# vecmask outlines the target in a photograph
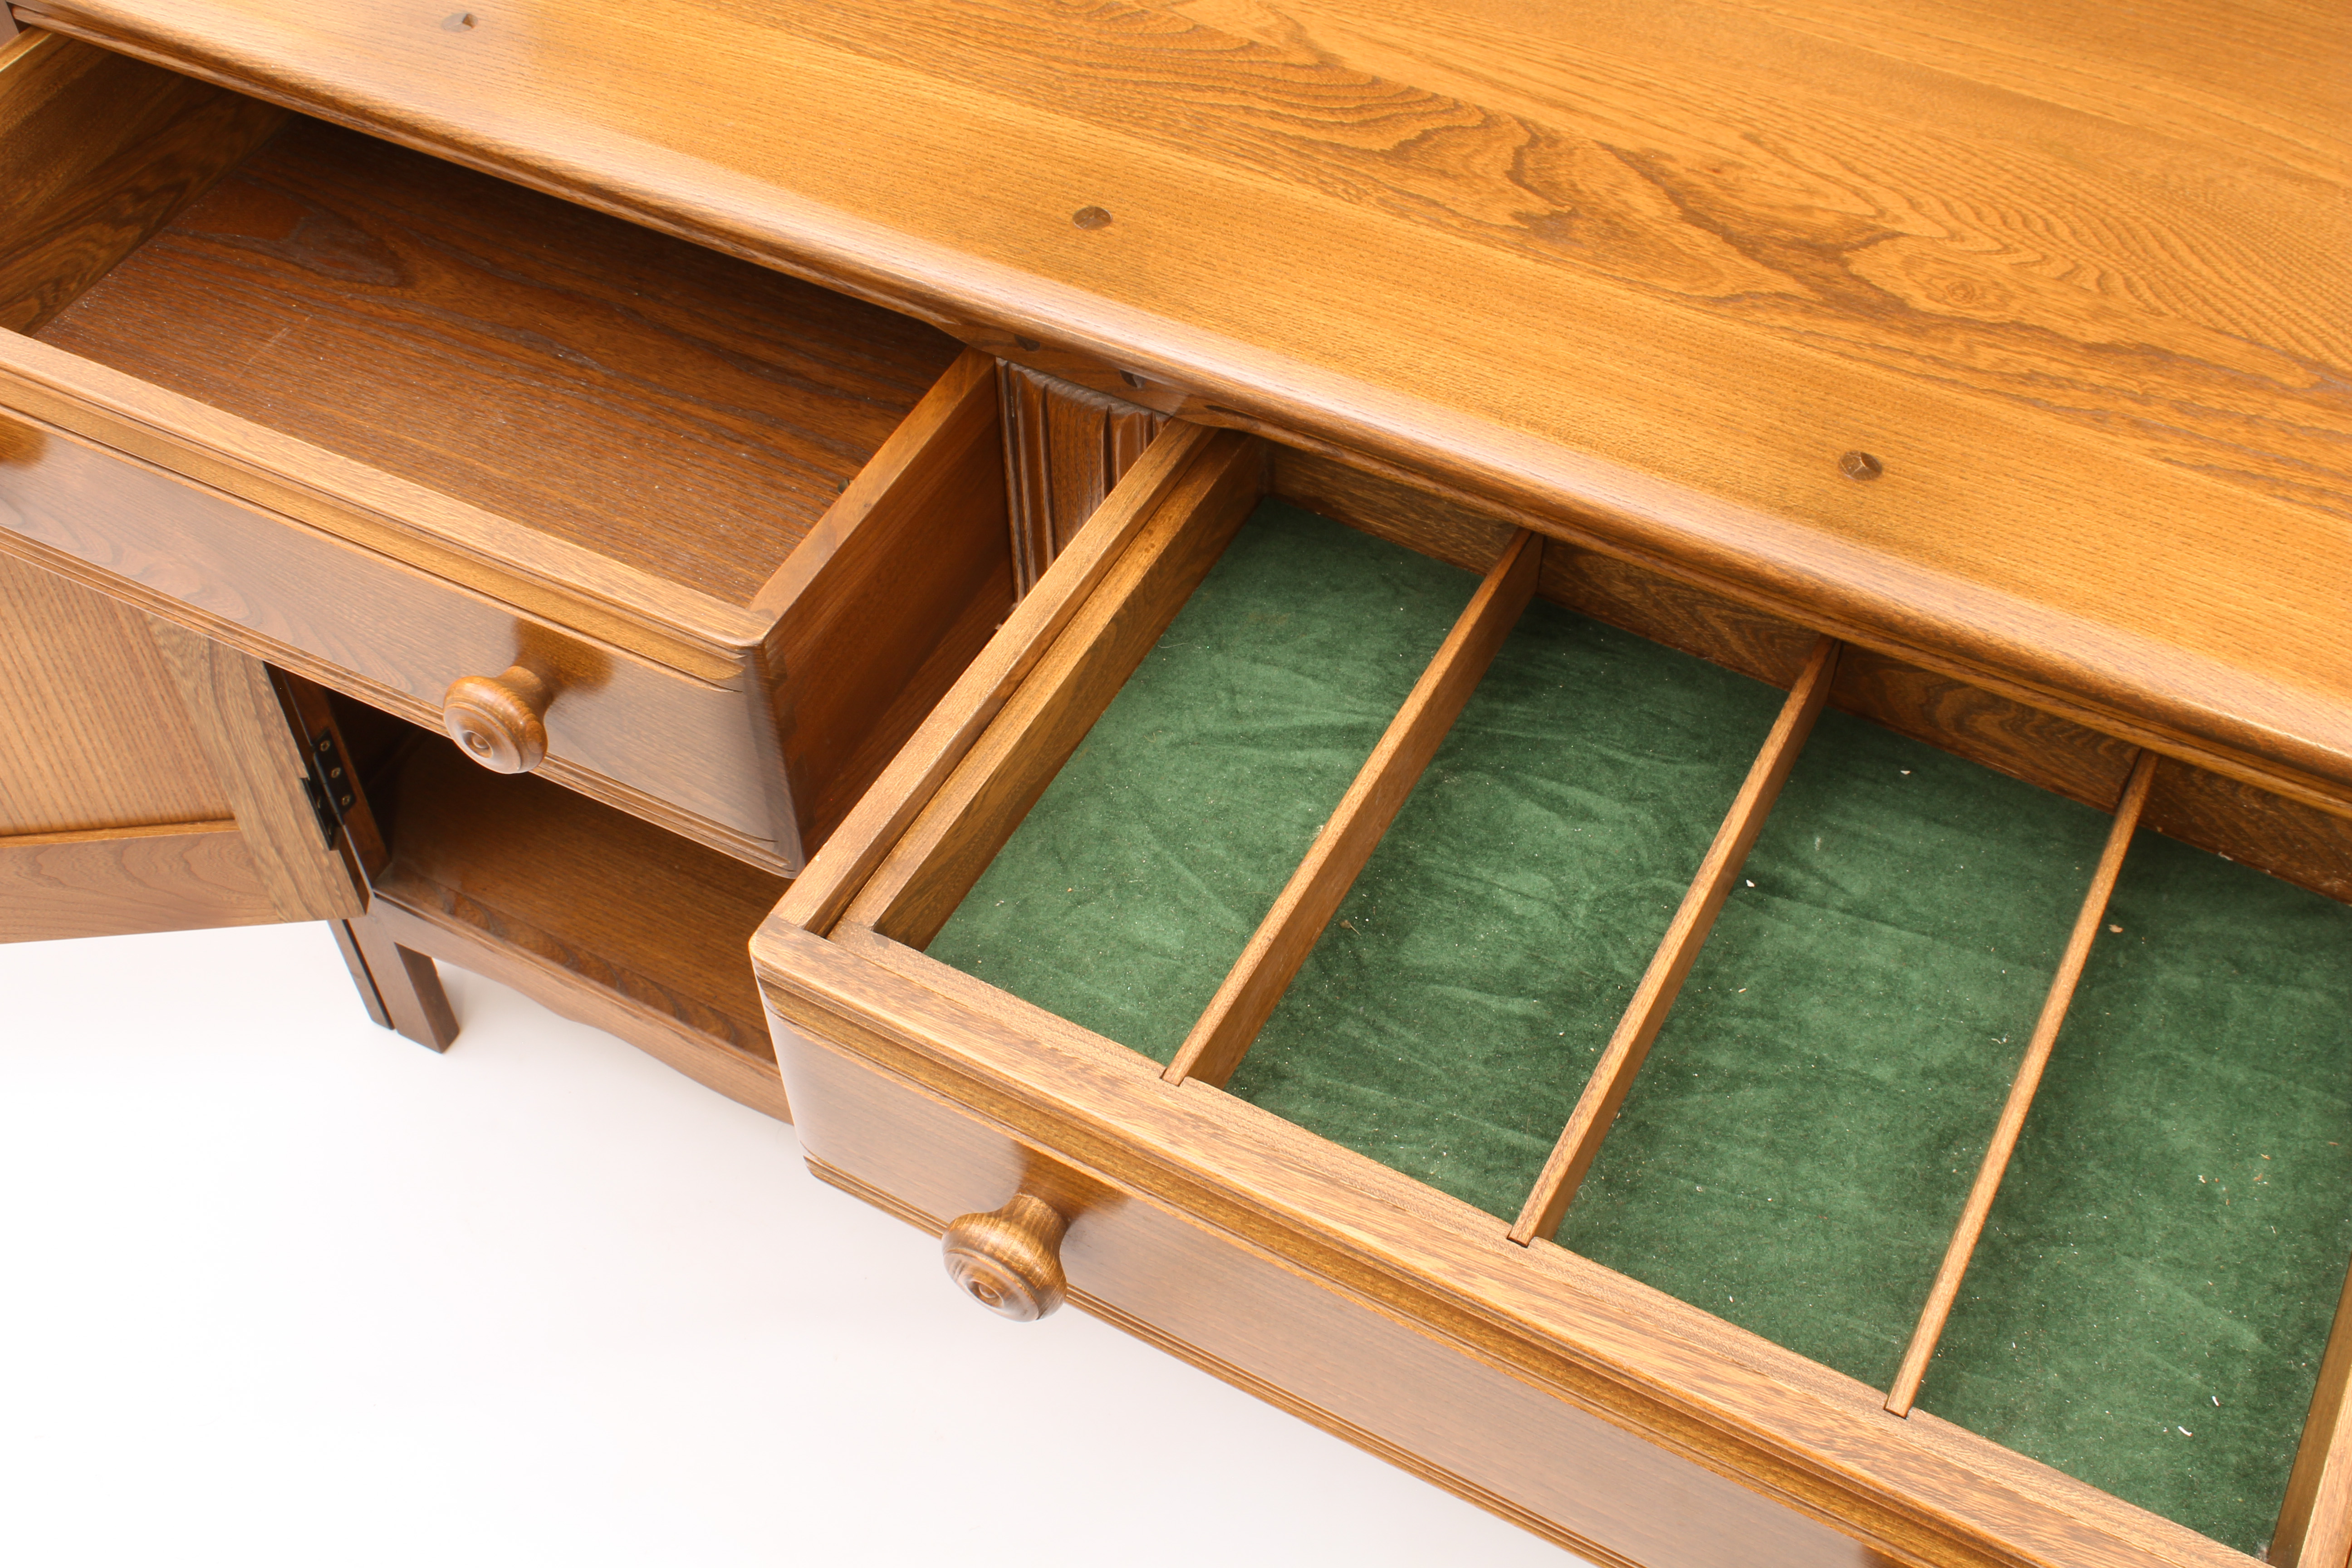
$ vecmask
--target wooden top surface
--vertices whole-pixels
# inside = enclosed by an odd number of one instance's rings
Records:
[[[2076,0],[1759,0],[1754,4],[1391,0],[1054,5],[1039,0],[635,0],[625,9],[527,0],[389,10],[372,0],[76,0],[41,8],[60,26],[857,290],[949,327],[1032,334],[1320,439],[1417,468],[1476,496],[1585,517],[1595,532],[1781,600],[1810,604],[1850,636],[1960,659],[2025,687],[2113,706],[2189,754],[2239,750],[2347,794],[2352,780],[2352,10],[2336,0],[2157,0],[2125,10]],[[1871,481],[1840,472],[1854,450],[1884,464]]]

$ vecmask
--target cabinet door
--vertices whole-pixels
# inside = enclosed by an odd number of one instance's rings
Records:
[[[322,752],[295,716],[299,698],[262,662],[12,558],[0,557],[0,942],[357,917],[365,909],[365,880],[337,807],[349,803],[332,743]],[[320,707],[315,734],[331,735]]]

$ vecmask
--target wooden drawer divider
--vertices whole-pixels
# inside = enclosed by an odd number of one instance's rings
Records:
[[[2136,762],[2081,910],[1971,1189],[1885,1405],[1891,1414],[1908,1416],[2017,1143],[2105,911],[2147,800],[2155,768],[2155,754],[2143,752]]]
[[[1539,537],[1523,530],[1517,534],[1484,580],[1173,1058],[1164,1076],[1173,1084],[1193,1078],[1223,1087],[1338,910],[1533,595],[1543,546]]]
[[[971,1010],[1047,1039],[1110,1046],[1085,1029],[1002,994],[923,952],[1199,584],[1265,487],[1265,453],[1255,441],[1172,425],[1022,603],[1023,636],[995,644],[918,739],[859,811],[889,818],[851,826],[777,910],[779,916]],[[1222,1088],[1242,1061],[1358,879],[1544,578],[1544,538],[1515,530],[1490,560],[1483,580],[1160,1078]],[[1849,649],[1833,636],[1818,636],[1508,1237],[1523,1248],[1550,1237],[1577,1194],[1832,692]],[[2104,849],[1885,1409],[1907,1417],[2003,1181],[2137,829],[2163,786],[2155,752],[2131,752]],[[2347,1278],[2269,1560],[2339,1568],[2352,1548],[2352,1275]]]
[[[1624,1014],[1509,1234],[1517,1245],[1552,1237],[1599,1151],[1762,829],[1826,701],[1833,680],[1841,645],[1822,637],[1808,658]]]

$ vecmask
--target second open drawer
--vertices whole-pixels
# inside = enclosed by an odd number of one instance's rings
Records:
[[[0,51],[0,168],[11,195],[0,237],[0,546],[414,721],[472,734],[485,762],[525,767],[772,870],[794,871],[1010,609],[1013,592],[993,366],[925,324],[686,242],[54,34],[25,32]]]
[[[2208,1564],[2343,1561],[2352,1323],[2336,1321],[2352,1237],[2352,909],[2346,825],[1640,567],[1224,436],[1176,427],[1146,456],[765,924],[752,946],[808,1148],[887,1206],[944,1224],[948,1199],[886,1169],[870,1079],[914,1086],[1017,1142],[1016,1165],[1184,1215],[1588,1414],[1750,1487],[1898,1562]],[[1585,1499],[1570,1516],[1524,1426],[1496,1425],[1486,1447],[1404,1406],[1349,1418],[1467,1490],[1609,1561],[1653,1561],[1645,1535]],[[1741,1525],[1655,1562],[1827,1561],[1821,1541],[1782,1550]],[[1174,1267],[1117,1311],[1162,1329],[1204,1305]],[[1234,1334],[1288,1311],[1272,1294],[1213,1303]],[[1260,495],[1267,489],[1338,511],[1355,528]]]

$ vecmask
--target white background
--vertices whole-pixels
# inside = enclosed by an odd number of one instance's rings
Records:
[[[1030,1326],[1003,1323],[953,1292],[929,1237],[808,1176],[789,1128],[733,1104],[610,1037],[560,1019],[502,987],[444,965],[465,1034],[445,1058],[369,1024],[323,927],[310,925],[0,947],[0,1562],[35,1565],[728,1564],[1427,1564],[1574,1567],[1576,1559],[1074,1310]]]

